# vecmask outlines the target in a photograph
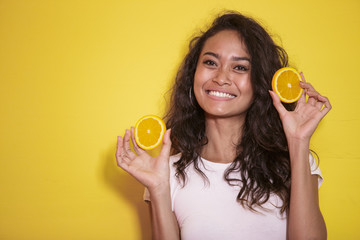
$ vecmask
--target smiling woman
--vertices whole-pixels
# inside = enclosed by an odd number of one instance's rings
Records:
[[[125,137],[119,137],[116,156],[118,165],[137,179],[146,187],[145,198],[150,204],[152,218],[154,239],[310,239],[326,239],[326,228],[318,203],[318,187],[322,181],[321,173],[309,151],[310,139],[320,121],[331,108],[328,99],[322,96],[308,83],[301,83],[299,87],[306,89],[296,105],[283,105],[277,95],[270,90],[272,77],[275,72],[288,64],[286,52],[274,43],[266,31],[255,21],[238,13],[232,12],[218,17],[207,31],[192,40],[189,51],[177,75],[172,96],[171,107],[167,115],[167,130],[164,136],[162,149],[160,155],[154,158],[136,145],[133,131],[126,131]],[[130,138],[134,145],[135,153],[130,150]]]
[[[206,115],[210,115],[228,117],[237,117],[233,120],[239,123],[243,122],[247,111],[251,104],[253,97],[253,92],[251,82],[251,69],[250,58],[245,45],[241,40],[241,36],[235,31],[224,30],[218,33],[207,40],[199,57],[194,79],[194,92],[198,103],[204,111]]]

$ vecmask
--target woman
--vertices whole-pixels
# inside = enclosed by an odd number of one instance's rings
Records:
[[[318,185],[321,180],[321,174],[309,150],[310,139],[318,124],[331,108],[328,99],[317,92],[304,78],[300,85],[305,91],[295,106],[282,104],[278,96],[270,90],[272,75],[280,68],[288,65],[286,52],[274,43],[266,31],[255,20],[233,12],[218,17],[209,29],[191,42],[189,51],[178,73],[173,91],[171,108],[167,116],[167,129],[163,141],[163,147],[159,156],[154,159],[137,146],[134,140],[134,129],[127,130],[123,138],[119,136],[116,157],[119,166],[140,181],[148,190],[145,195],[150,205],[154,239],[326,239],[326,227],[318,203]],[[136,154],[130,150],[130,138],[132,140]]]

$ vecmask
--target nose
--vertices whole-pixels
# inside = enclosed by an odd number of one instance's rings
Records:
[[[217,72],[212,81],[216,83],[221,86],[226,85],[231,85],[231,80],[228,75],[229,75],[226,69],[222,68],[220,68]]]

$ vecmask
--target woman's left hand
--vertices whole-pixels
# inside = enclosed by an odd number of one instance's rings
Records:
[[[318,125],[321,120],[330,110],[332,108],[328,98],[321,95],[316,91],[310,83],[306,83],[304,77],[302,73],[300,73],[303,81],[299,85],[304,89],[303,93],[299,100],[298,99],[297,105],[294,111],[288,111],[281,103],[279,96],[273,91],[269,91],[273,101],[273,103],[278,112],[283,125],[283,128],[288,141],[293,140],[303,140],[310,141],[311,137]],[[306,102],[306,95],[310,96]]]

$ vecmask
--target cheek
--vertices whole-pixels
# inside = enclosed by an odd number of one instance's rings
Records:
[[[194,90],[195,94],[198,94],[200,92],[203,85],[206,81],[206,72],[200,67],[199,69],[199,66],[196,70],[194,77]]]
[[[249,92],[249,95],[253,96],[253,88],[251,83],[250,80],[246,87],[248,92]]]
[[[249,93],[249,94],[251,93],[252,95],[253,91],[252,84],[250,78],[246,78],[244,79],[245,78],[241,79],[241,80],[236,83],[238,84],[236,84],[239,89],[245,93]]]
[[[195,78],[193,87],[193,91],[196,99],[199,103],[199,99],[202,91],[202,84],[198,81],[196,80],[196,76]]]
[[[198,66],[196,69],[194,77],[194,81],[195,83],[203,80],[204,78],[205,73],[204,69]]]

